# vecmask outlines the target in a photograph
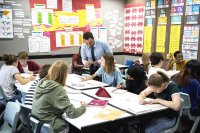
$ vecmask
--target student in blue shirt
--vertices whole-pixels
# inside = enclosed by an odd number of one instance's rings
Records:
[[[102,77],[102,82],[109,84],[111,86],[113,86],[117,88],[124,88],[122,84],[123,82],[120,70],[119,69],[115,67],[114,60],[114,58],[112,54],[104,54],[101,59],[101,67],[95,72],[96,73],[83,79],[83,81],[89,80],[93,79],[98,76],[98,77]]]
[[[106,53],[112,54],[112,50],[111,49],[108,45],[107,43],[94,39],[94,37],[92,33],[90,32],[85,32],[83,36],[83,39],[84,43],[81,48],[81,53],[82,61],[84,65],[89,67],[90,69],[90,75],[94,74],[97,71],[100,66],[101,60],[102,55]]]
[[[177,84],[181,92],[186,93],[190,95],[191,103],[191,107],[190,112],[191,114],[197,116],[195,115],[200,115],[200,81],[200,70],[199,72],[200,66],[200,62],[197,61],[197,60],[191,59],[193,60],[188,61],[182,70],[178,74],[174,76],[174,80]]]

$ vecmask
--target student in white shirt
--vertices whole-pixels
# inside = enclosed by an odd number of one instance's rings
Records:
[[[164,58],[162,54],[157,52],[153,52],[150,56],[150,59],[152,67],[150,68],[147,76],[148,78],[153,74],[157,73],[157,71],[160,71],[166,74],[167,76],[167,71],[161,68],[162,67]]]
[[[15,86],[16,79],[20,84],[24,85],[31,81],[35,79],[35,76],[31,76],[27,79],[24,79],[20,74],[18,68],[17,70],[18,62],[17,57],[14,55],[8,55],[4,54],[2,58],[5,62],[5,64],[1,67],[0,72],[0,84],[4,92],[7,101],[12,101],[19,100],[17,101],[21,102],[21,96],[19,92],[17,90]]]

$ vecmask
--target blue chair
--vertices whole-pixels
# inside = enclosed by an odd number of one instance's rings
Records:
[[[184,98],[183,109],[183,115],[189,116],[188,117],[189,119],[193,121],[194,121],[194,123],[190,131],[190,133],[194,133],[197,127],[200,120],[200,116],[192,116],[190,112],[191,106],[190,96],[188,94],[180,92],[180,95],[183,100]]]
[[[125,63],[125,65],[129,67],[133,65],[134,63],[134,61],[132,60],[126,60]]]
[[[8,102],[6,106],[5,112],[4,115],[4,122],[5,120],[3,127],[4,128],[0,131],[3,133],[13,133],[17,131],[17,125],[19,118],[19,114],[18,116],[20,109],[20,105],[18,103],[14,102]]]
[[[39,129],[36,129],[40,127],[38,126],[40,121],[35,118],[31,116],[30,119],[30,126],[33,128],[30,128],[34,130],[32,131],[35,133],[37,133],[37,130]],[[39,132],[42,133],[54,133],[53,128],[51,127],[52,126],[46,123],[44,123],[41,128]]]

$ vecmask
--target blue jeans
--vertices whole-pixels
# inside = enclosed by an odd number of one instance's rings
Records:
[[[149,122],[146,126],[145,129],[145,133],[158,133],[162,132],[162,131],[170,128],[174,126],[176,122],[176,118],[171,119],[166,117],[160,117],[158,118],[154,118],[150,121]]]
[[[21,94],[16,94],[13,98],[8,101],[16,102],[14,101],[18,100],[21,104],[21,98],[22,98]]]

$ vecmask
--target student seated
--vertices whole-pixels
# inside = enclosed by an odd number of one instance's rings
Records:
[[[66,82],[68,67],[66,63],[66,62],[59,60],[55,62],[54,62],[52,66],[50,68],[46,77],[46,78],[41,79],[36,88],[36,90],[34,96],[32,108],[32,115],[41,121],[45,123],[47,123],[51,125],[55,133],[61,132],[64,133],[69,131],[69,126],[66,121],[62,118],[62,114],[64,113],[70,118],[74,118],[78,117],[84,113],[86,109],[86,107],[85,103],[81,102],[81,106],[78,108],[76,108],[71,104],[69,99],[64,88]]]
[[[93,79],[98,76],[98,77],[102,77],[102,82],[109,84],[111,86],[113,86],[117,88],[124,88],[124,86],[122,84],[123,82],[120,70],[119,69],[115,67],[114,60],[114,58],[112,54],[104,54],[101,59],[101,67],[95,72],[96,73],[83,79],[83,81],[89,80]]]
[[[178,71],[182,70],[187,62],[188,61],[183,59],[183,55],[181,51],[176,51],[174,54],[175,61],[174,59],[173,61],[173,58],[171,54],[170,55],[169,61],[167,65],[167,69],[169,70],[173,70],[173,69],[177,71]]]
[[[82,75],[83,73],[82,67],[83,68],[84,67],[88,67],[90,66],[85,66],[82,62],[81,55],[80,51],[81,53],[81,47],[79,47],[79,52],[72,57],[72,73],[79,74],[77,75]]]
[[[139,65],[141,64],[136,64],[128,68],[127,72],[126,73],[126,89],[130,92],[137,94],[138,94],[146,88],[148,86],[144,83],[147,81],[147,77],[145,72],[144,71],[142,66]]]
[[[171,109],[163,112],[157,113],[153,116],[148,119],[148,118],[145,119],[143,124],[145,125],[145,133],[159,133],[164,130],[174,126],[174,125],[178,116],[178,112],[180,108],[180,96],[179,92],[178,87],[175,82],[170,81],[170,79],[163,73],[158,71],[157,73],[151,75],[148,81],[148,87],[139,94],[139,100],[141,104],[152,104],[159,103]],[[154,95],[156,98],[157,99],[146,100],[145,98],[151,94],[152,93],[154,93]]]
[[[151,66],[150,59],[150,53],[143,53],[141,58],[137,61],[136,60],[135,64],[138,63],[142,66],[145,72],[148,73],[149,70]]]
[[[166,74],[167,74],[167,71],[161,68],[162,67],[164,58],[162,54],[157,52],[153,52],[150,56],[150,59],[152,67],[150,68],[147,76],[148,78],[153,74],[158,72],[156,71],[160,71]]]
[[[200,115],[200,81],[200,70],[199,72],[200,66],[200,62],[196,61],[198,60],[191,59],[193,60],[188,61],[183,69],[178,74],[174,76],[174,80],[177,84],[181,92],[186,93],[190,95],[191,105],[190,113],[193,115]]]
[[[11,101],[19,100],[17,101],[21,102],[21,95],[17,90],[15,86],[16,79],[20,84],[24,85],[31,81],[35,79],[35,76],[31,76],[27,79],[24,79],[20,74],[17,68],[18,64],[18,61],[16,56],[14,55],[8,55],[4,54],[2,58],[5,63],[1,68],[0,71],[0,84],[5,94],[6,98],[6,100]]]
[[[39,65],[33,61],[28,60],[28,56],[27,52],[23,51],[21,52],[19,52],[18,55],[19,62],[17,67],[20,73],[32,73],[36,74],[38,73],[40,69],[40,65]]]
[[[35,80],[32,84],[28,91],[28,93],[26,93],[26,95],[24,104],[27,105],[31,105],[32,107],[33,98],[35,91],[35,89],[37,85],[41,79],[46,77],[48,73],[48,71],[51,65],[50,64],[46,64],[42,66],[39,72],[39,79]]]

